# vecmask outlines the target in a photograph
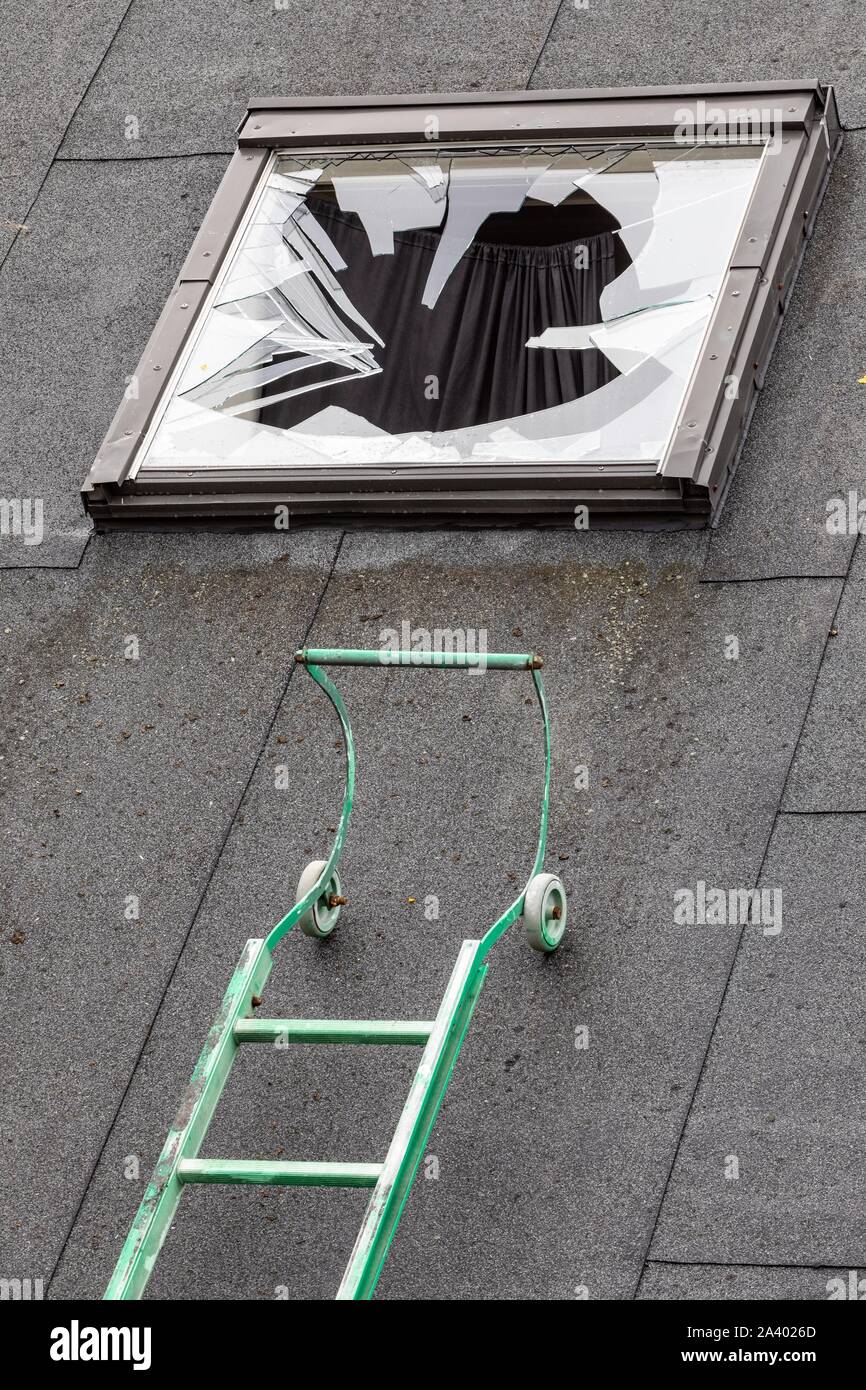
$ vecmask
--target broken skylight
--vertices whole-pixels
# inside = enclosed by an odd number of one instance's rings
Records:
[[[164,470],[364,468],[380,465],[469,465],[640,462],[662,466],[765,154],[763,146],[641,141],[494,149],[405,149],[314,158],[275,153],[177,368],[161,414],[156,415],[137,467],[143,475]]]
[[[162,524],[401,526],[700,525],[716,522],[728,491],[842,136],[833,89],[817,81],[781,81],[678,89],[316,97],[253,100],[238,130],[238,143],[81,491],[97,525]]]

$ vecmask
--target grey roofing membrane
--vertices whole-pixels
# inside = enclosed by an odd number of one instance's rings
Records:
[[[175,278],[184,249],[191,241],[228,162],[223,155],[195,160],[106,163],[53,163],[39,198],[39,215],[11,249],[0,276],[0,315],[11,330],[0,342],[0,376],[7,405],[0,420],[3,457],[14,476],[4,480],[4,496],[45,497],[45,536],[38,553],[21,538],[8,537],[0,552],[2,565],[77,564],[92,527],[82,511],[78,491]]]
[[[835,634],[828,646],[786,789],[784,807],[788,812],[809,810],[859,812],[866,810],[866,735],[861,685],[866,618],[866,571],[866,551],[861,544],[857,550],[834,624]]]
[[[787,1301],[814,1301],[828,1298],[831,1293],[839,1291],[839,1280],[847,1291],[850,1287],[850,1271],[846,1268],[832,1267],[820,1268],[785,1266],[759,1266],[666,1264],[649,1261],[637,1297],[642,1300],[670,1300],[679,1301],[691,1299],[711,1301],[744,1300]]]
[[[6,164],[3,217],[25,222],[0,269],[1,495],[45,498],[45,541],[0,540],[3,1072],[0,1160],[0,1271],[50,1281],[49,1296],[99,1297],[245,938],[262,934],[291,902],[300,868],[326,848],[339,808],[341,765],[333,712],[291,655],[297,644],[376,646],[389,625],[487,628],[490,648],[542,650],[553,722],[554,772],[549,861],[569,887],[569,932],[552,958],[529,952],[517,926],[500,945],[389,1259],[377,1297],[490,1298],[827,1299],[828,1281],[863,1266],[864,1121],[863,730],[864,559],[854,528],[834,537],[824,526],[828,499],[864,487],[864,133],[848,129],[718,530],[711,532],[91,534],[77,492],[216,185],[250,94],[616,85],[812,75],[837,85],[843,123],[856,128],[866,114],[866,31],[848,5],[771,3],[700,10],[688,3],[522,5],[239,7],[134,2],[93,7],[77,43],[59,44],[48,11],[8,7],[19,82],[40,114]],[[359,796],[343,859],[350,904],[335,938],[322,945],[294,933],[279,947],[267,998],[277,1014],[424,1017],[437,1003],[463,937],[479,935],[511,898],[532,859],[542,767],[538,717],[526,676],[371,671],[341,677],[359,745]],[[251,1298],[332,1296],[363,1212],[363,1193],[212,1188],[187,1192],[149,1290],[152,1297]],[[388,1142],[414,1062],[402,1049],[258,1049],[242,1054],[206,1143],[208,1155],[374,1160]],[[782,892],[781,929],[675,921],[676,895],[701,884]],[[426,921],[420,903],[438,897],[439,920]]]
[[[862,1064],[866,1040],[862,1003],[866,942],[860,919],[866,828],[862,816],[783,816],[776,828],[761,875],[761,890],[783,892],[779,932],[746,929],[715,1036],[682,1140],[650,1255],[696,1262],[843,1264],[846,1269],[866,1264],[861,1158],[864,1112]]]
[[[664,85],[710,81],[753,81],[786,79],[793,74],[818,75],[838,88],[843,123],[849,127],[866,124],[866,37],[862,12],[844,0],[731,0],[723,6],[696,5],[690,0],[654,0],[637,6],[630,0],[606,0],[603,8],[592,1],[585,7],[571,0],[560,5],[554,27],[539,59],[531,84],[536,87]]]
[[[86,5],[70,6],[64,13],[62,24],[51,22],[48,16],[30,7],[3,0],[0,4],[0,70],[5,75],[0,93],[0,260],[11,245],[16,228],[24,225],[72,115],[101,64],[107,48],[128,6],[129,0],[94,0]]]
[[[318,94],[507,89],[526,87],[557,9],[557,0],[507,0],[492,7],[483,0],[451,0],[433,7],[419,0],[396,5],[380,0],[342,0],[310,5],[261,3],[240,6],[199,0],[136,0],[68,132],[61,151],[63,156],[107,157],[160,155],[233,149],[235,130],[251,97]],[[138,117],[138,140],[128,142],[125,132],[128,115]]]

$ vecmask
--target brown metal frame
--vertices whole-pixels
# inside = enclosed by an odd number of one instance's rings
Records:
[[[717,520],[841,138],[834,90],[813,81],[594,91],[471,93],[252,101],[238,132],[238,146],[137,368],[138,397],[122,402],[82,490],[85,506],[99,525],[170,524],[192,520],[212,524],[272,525],[276,506],[287,506],[292,524],[418,525],[569,525],[579,504],[590,508],[591,524],[700,525]],[[274,469],[228,468],[132,475],[137,456],[176,365],[274,149],[354,149],[423,141],[430,116],[437,118],[439,143],[500,143],[673,136],[683,103],[702,99],[738,131],[744,109],[782,111],[781,151],[764,160],[709,331],[662,469],[645,461],[594,464],[576,463],[524,464],[292,469],[290,477]],[[733,376],[740,383],[736,396],[724,388]]]

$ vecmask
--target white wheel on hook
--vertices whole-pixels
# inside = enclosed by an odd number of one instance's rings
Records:
[[[539,873],[532,878],[526,891],[523,914],[524,922],[530,946],[537,951],[549,953],[557,949],[565,932],[567,917],[567,895],[561,879],[554,873]]]
[[[319,896],[301,917],[298,924],[305,935],[319,939],[323,939],[329,936],[337,926],[342,904],[333,900],[343,898],[339,874],[334,870]],[[296,893],[296,902],[300,901],[313,887],[325,868],[327,861],[319,860],[308,864],[302,873],[298,882]]]

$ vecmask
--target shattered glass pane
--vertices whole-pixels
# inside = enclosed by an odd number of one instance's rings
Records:
[[[498,149],[450,147],[302,159],[276,154],[171,383],[163,411],[152,426],[139,468],[193,470],[242,466],[277,469],[395,465],[575,461],[664,461],[765,153],[763,145],[701,145],[658,140]]]

